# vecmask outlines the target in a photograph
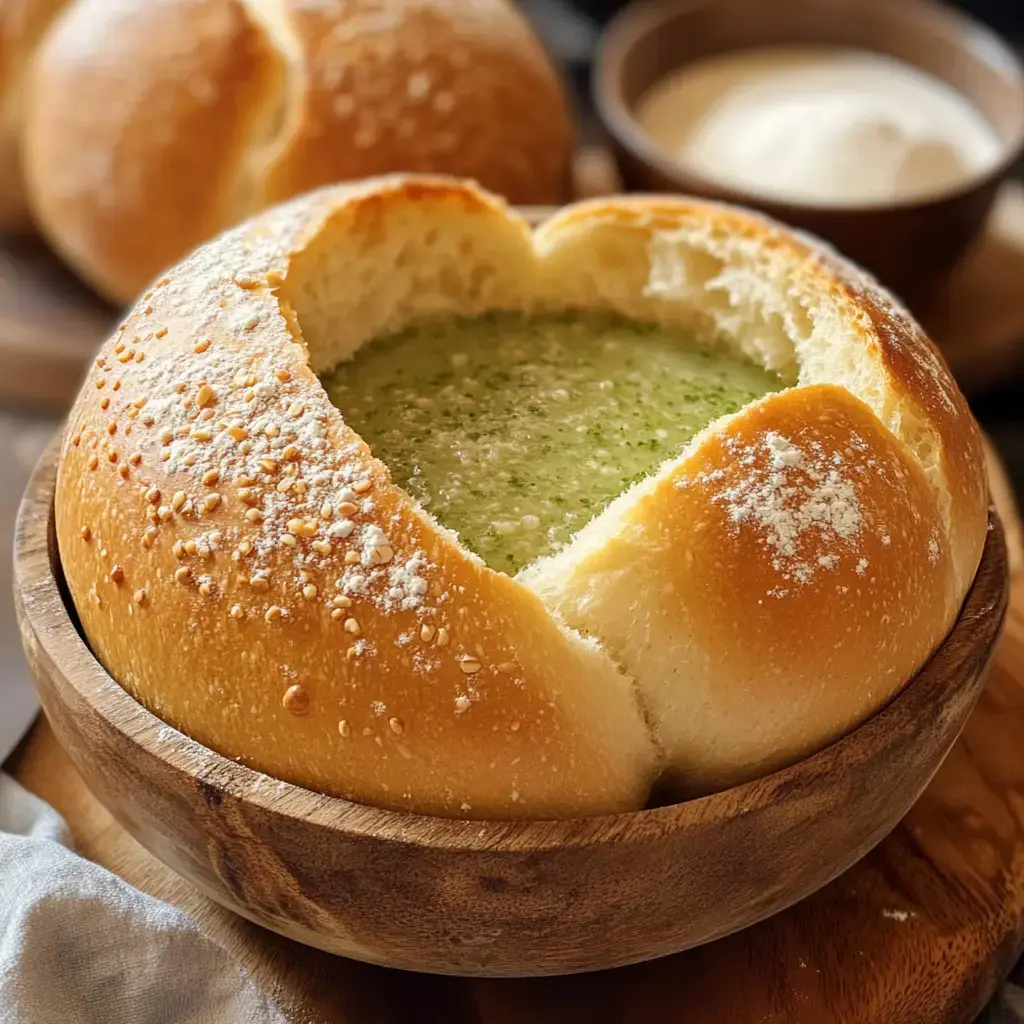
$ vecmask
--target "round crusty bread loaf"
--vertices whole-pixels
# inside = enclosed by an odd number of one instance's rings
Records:
[[[567,198],[572,134],[561,84],[529,26],[507,0],[204,0],[76,0],[52,28],[38,50],[28,97],[24,145],[29,196],[40,228],[74,269],[108,299],[125,303],[197,244],[262,208],[323,184],[394,171],[428,171],[468,176],[522,204],[557,203]]]
[[[63,567],[88,640],[113,677],[157,715],[203,744],[276,777],[380,806],[471,817],[553,817],[641,807],[660,772],[683,793],[701,792],[749,778],[821,747],[882,706],[921,667],[952,624],[979,563],[986,529],[987,497],[979,432],[938,354],[905,312],[859,272],[812,243],[750,213],[679,198],[618,198],[570,207],[534,233],[497,199],[452,179],[394,177],[317,192],[264,214],[197,251],[148,292],[101,351],[71,414],[60,463],[55,513]],[[792,385],[711,424],[671,462],[621,496],[559,552],[511,577],[487,568],[402,491],[329,401],[317,377],[372,339],[428,314],[605,307],[639,320],[686,325],[778,372]]]
[[[23,183],[20,151],[25,97],[25,83],[34,48],[52,19],[70,0],[4,0],[0,5],[0,232],[23,232],[32,228]]]

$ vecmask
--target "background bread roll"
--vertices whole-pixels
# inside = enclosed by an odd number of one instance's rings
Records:
[[[3,0],[0,4],[0,232],[29,230],[31,223],[24,189],[20,152],[27,73],[35,47],[47,26],[68,0]]]
[[[561,84],[526,21],[504,0],[76,0],[39,46],[27,103],[24,146],[29,195],[40,228],[73,268],[107,298],[123,303],[204,239],[267,205],[320,185],[396,170],[437,171],[471,177],[520,204],[557,203],[567,198],[572,134]]]

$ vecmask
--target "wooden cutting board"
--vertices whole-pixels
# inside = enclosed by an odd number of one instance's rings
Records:
[[[1004,478],[993,463],[993,494],[1009,530],[1017,570],[1007,622],[985,693],[958,743],[917,805],[891,835],[849,872],[799,905],[751,929],[687,953],[617,971],[567,978],[495,981],[439,978],[386,970],[323,954],[266,932],[211,902],[160,864],[124,832],[90,794],[41,720],[11,766],[23,784],[56,807],[67,819],[80,852],[111,869],[136,886],[185,910],[208,932],[242,960],[294,1024],[702,1024],[966,1024],[980,1010],[1021,951],[1024,940],[1024,574],[1021,570],[1020,521]]]
[[[87,290],[38,242],[0,237],[0,401],[61,412],[71,402],[91,354],[113,325],[117,313]],[[1024,198],[1024,187],[1010,182],[1000,195],[988,231],[948,282],[914,310],[944,352],[964,391],[975,394],[1011,371],[1024,368]],[[608,154],[598,146],[580,151],[575,164],[575,191],[581,198],[615,193],[618,182]]]

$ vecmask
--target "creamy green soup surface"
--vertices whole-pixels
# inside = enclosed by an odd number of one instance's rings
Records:
[[[371,342],[322,380],[327,392],[347,422],[390,468],[393,478],[491,567],[512,574],[538,557],[554,552],[632,483],[650,474],[711,420],[783,386],[779,378],[748,361],[699,344],[689,330],[633,322],[610,314],[587,312],[532,315],[500,311],[480,317],[435,319]]]

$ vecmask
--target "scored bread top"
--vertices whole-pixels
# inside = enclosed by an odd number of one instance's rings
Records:
[[[907,317],[871,283],[821,248],[751,214],[681,199],[606,200],[568,209],[535,234],[497,199],[450,179],[393,177],[313,194],[267,213],[200,249],[152,287],[102,350],[71,413],[58,476],[57,528],[65,574],[92,648],[117,681],[164,720],[213,749],[280,778],[371,804],[468,817],[556,817],[642,806],[656,773],[668,768],[682,791],[697,791],[745,778],[818,747],[880,706],[909,679],[949,629],[973,576],[984,539],[987,500],[977,428],[935,351]],[[711,341],[744,353],[795,384],[709,426],[672,462],[614,502],[559,553],[510,578],[483,565],[397,487],[328,400],[316,377],[372,339],[429,314],[604,307],[640,319],[693,325]]]

